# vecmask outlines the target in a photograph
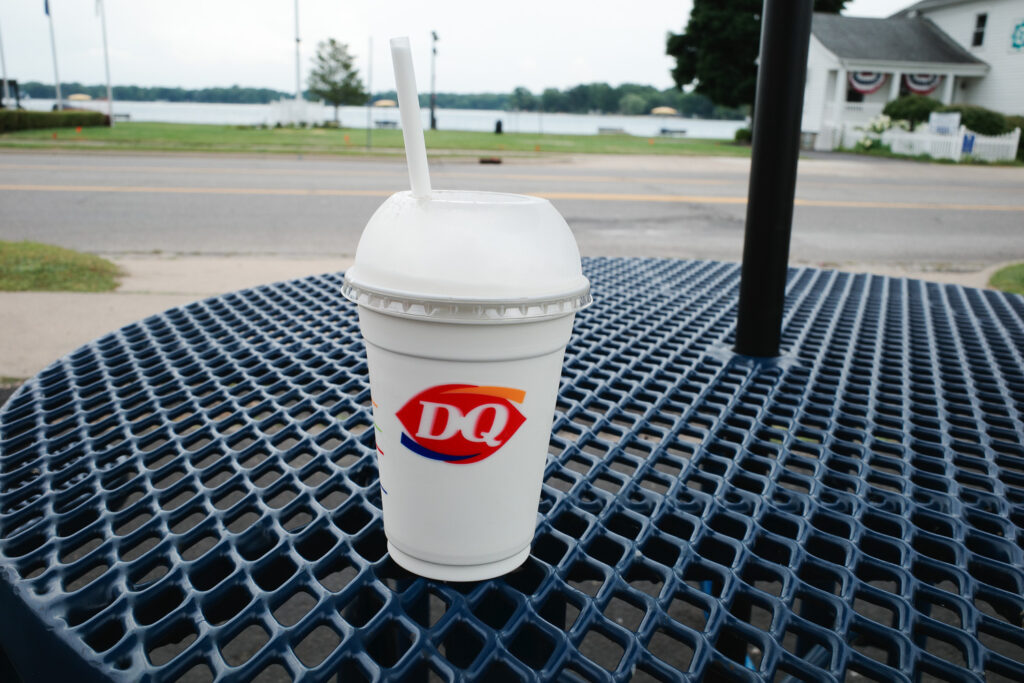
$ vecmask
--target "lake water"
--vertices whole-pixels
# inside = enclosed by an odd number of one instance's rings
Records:
[[[685,137],[720,139],[732,139],[736,130],[747,125],[742,121],[688,119],[679,117],[519,112],[487,110],[437,109],[438,129],[488,132],[493,131],[496,121],[501,120],[505,132],[574,134],[583,135],[599,134],[600,129],[620,129],[631,135],[646,137],[658,136],[663,128],[685,132]],[[203,124],[250,125],[272,125],[279,119],[280,109],[273,104],[229,104],[205,103],[137,102],[115,101],[114,114],[128,114],[131,121]],[[348,127],[367,127],[367,107],[340,107],[341,125]],[[371,108],[369,112],[373,122],[398,122],[399,117],[397,108]],[[325,121],[334,119],[333,108],[315,103],[307,103],[311,120]],[[54,103],[53,99],[22,99],[24,108],[35,110],[50,110]],[[75,102],[76,107],[107,112],[105,101]],[[429,110],[422,109],[424,127],[429,126]]]

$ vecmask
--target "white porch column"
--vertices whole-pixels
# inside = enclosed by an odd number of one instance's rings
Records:
[[[896,100],[899,96],[900,88],[902,77],[902,73],[898,71],[894,71],[891,75],[891,80],[888,101]]]
[[[834,122],[840,125],[844,118],[848,84],[847,72],[845,68],[839,67],[836,73],[836,84],[834,96]]]
[[[954,89],[954,85],[955,75],[950,73],[945,75],[943,81],[943,88],[941,100],[944,105],[948,105],[952,104],[952,100]]]

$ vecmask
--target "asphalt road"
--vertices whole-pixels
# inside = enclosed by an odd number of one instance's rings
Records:
[[[51,154],[1,151],[0,156],[0,239],[30,239],[101,253],[149,252],[215,254],[353,255],[363,225],[388,194],[408,186],[403,159],[343,159],[199,155],[80,153]],[[829,156],[801,160],[791,253],[794,263],[900,263],[981,266],[1024,257],[1024,168],[940,165],[856,157]],[[642,255],[738,260],[741,254],[749,160],[724,158],[578,156],[537,160],[507,160],[503,165],[480,165],[471,160],[442,159],[431,162],[435,187],[530,193],[548,196],[571,224],[584,255]]]

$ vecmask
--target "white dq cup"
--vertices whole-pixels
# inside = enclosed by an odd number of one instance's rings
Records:
[[[582,274],[577,245],[566,222],[548,201],[535,197],[484,192],[434,191],[421,199],[403,191],[387,199],[367,224],[344,284],[344,295],[356,303],[369,366],[385,531],[392,559],[411,572],[433,579],[467,581],[496,577],[515,569],[528,557],[536,523],[539,499],[564,351],[570,336],[575,312],[590,303],[589,282]]]

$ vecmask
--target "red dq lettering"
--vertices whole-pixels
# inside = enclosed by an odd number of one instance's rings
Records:
[[[501,448],[516,432],[526,419],[513,403],[521,404],[525,397],[525,391],[504,387],[449,384],[430,388],[418,394],[408,401],[396,415],[405,429],[400,441],[403,445],[421,456],[450,463],[467,464],[483,460]]]

